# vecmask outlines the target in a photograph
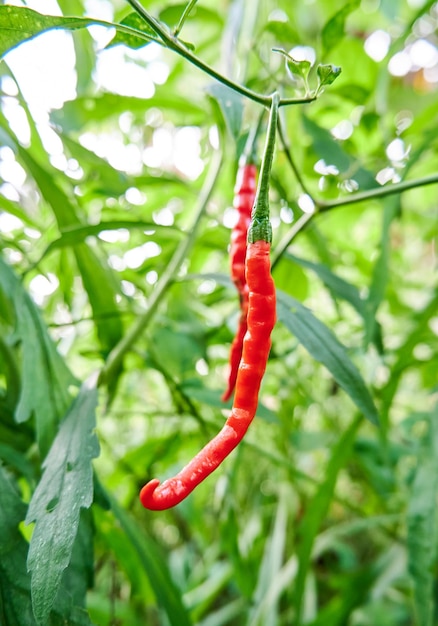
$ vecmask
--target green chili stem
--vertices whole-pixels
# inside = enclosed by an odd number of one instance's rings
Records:
[[[167,291],[170,284],[175,280],[177,272],[192,246],[195,240],[199,226],[218,176],[222,162],[222,151],[216,151],[210,164],[210,168],[199,196],[198,205],[193,224],[186,237],[179,245],[170,261],[151,294],[146,311],[141,315],[137,319],[111,351],[101,371],[99,384],[107,382],[118,368],[126,354],[144,332]]]
[[[276,134],[278,121],[278,112],[280,97],[278,92],[274,92],[271,98],[271,102],[270,113],[263,156],[255,201],[251,217],[251,224],[248,233],[248,242],[253,243],[260,240],[266,241],[270,243],[272,239],[272,231],[269,219],[269,194],[270,178],[275,147]]]

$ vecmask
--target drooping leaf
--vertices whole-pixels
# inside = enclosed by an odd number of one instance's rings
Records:
[[[32,497],[26,518],[26,524],[36,522],[30,545],[28,560],[28,567],[32,574],[32,600],[34,613],[38,623],[44,625],[51,610],[60,585],[63,573],[71,560],[72,550],[77,533],[81,509],[90,507],[93,496],[93,475],[91,461],[99,454],[99,446],[94,432],[95,422],[95,410],[97,403],[97,376],[93,375],[83,385],[62,423],[43,465],[44,473]]]
[[[295,299],[281,292],[278,295],[277,313],[278,317],[315,359],[327,368],[337,382],[346,392],[367,419],[377,426],[379,422],[378,413],[368,389],[360,373],[349,357],[347,351],[334,335],[330,329],[314,316],[312,312]]]
[[[56,350],[55,346],[47,333],[47,329],[36,306],[8,265],[0,258],[0,289],[12,303],[15,313],[16,332],[21,344],[21,386],[19,398],[15,411],[15,419],[20,423],[28,420],[31,415],[35,415],[38,440],[43,455],[45,454],[53,439],[57,425],[70,402],[69,386],[75,384],[75,379]]]
[[[325,160],[326,163],[335,165],[341,174],[354,171],[354,178],[358,183],[361,189],[370,189],[379,186],[372,173],[357,163],[354,158],[350,156],[334,138],[329,131],[323,128],[306,116],[303,116],[304,129],[311,135],[313,149],[318,157]]]
[[[336,298],[341,298],[347,302],[363,317],[365,316],[365,301],[361,298],[360,293],[358,288],[335,274],[324,264],[312,262],[289,253],[287,252],[285,256],[301,266],[309,269],[316,273],[317,275]]]
[[[161,92],[158,88],[153,97],[149,101],[142,98],[109,93],[99,94],[95,96],[87,95],[65,103],[62,109],[52,111],[50,115],[53,124],[60,125],[65,132],[77,132],[82,131],[89,126],[95,127],[97,123],[105,123],[113,117],[117,117],[122,113],[128,111],[134,116],[144,118],[145,109],[153,106],[166,112],[166,118],[175,121],[183,117],[185,124],[200,124],[205,114],[200,102],[189,101],[178,93]]]
[[[86,290],[94,315],[98,335],[102,345],[104,352],[108,352],[122,336],[122,324],[116,302],[116,297],[118,293],[116,278],[109,266],[102,263],[98,256],[87,244],[83,243],[75,247],[74,252],[85,290]],[[33,177],[43,197],[52,209],[60,230],[79,225],[80,221],[77,214],[78,210],[74,200],[64,190],[57,182],[53,175],[38,163],[30,151],[23,148],[18,142],[2,116],[0,116],[0,123],[15,145],[15,150]]]
[[[218,104],[228,129],[235,140],[239,137],[242,125],[243,111],[243,101],[241,96],[227,86],[217,83],[210,85],[207,90],[208,93]]]

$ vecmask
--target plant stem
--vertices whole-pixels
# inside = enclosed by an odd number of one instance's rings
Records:
[[[438,173],[425,177],[384,186],[357,193],[350,196],[327,202],[314,200],[315,204],[318,208],[318,212],[326,211],[343,206],[349,205],[376,198],[380,198],[400,193],[419,187],[438,183]]]
[[[271,103],[271,97],[256,92],[245,87],[221,74],[200,59],[183,45],[177,38],[170,33],[140,4],[138,0],[126,0],[160,38],[164,45],[184,58],[219,82],[227,86],[236,92],[264,106],[269,107]],[[310,96],[301,98],[288,98],[280,100],[278,106],[283,106],[307,103],[315,100],[317,96]]]
[[[185,239],[180,243],[156,285],[150,297],[147,310],[141,315],[137,319],[111,351],[101,371],[99,379],[99,385],[106,383],[110,379],[122,362],[125,355],[140,337],[145,330],[166,293],[169,286],[175,279],[178,270],[194,243],[201,220],[204,214],[219,173],[222,162],[222,151],[216,151],[213,156],[207,176],[199,196],[198,205],[193,223]]]
[[[316,203],[305,182],[294,161],[290,150],[290,146],[289,142],[285,133],[284,126],[280,116],[279,115],[278,124],[278,128],[280,139],[281,140],[286,158],[297,180],[302,189],[312,200],[316,205]]]
[[[181,30],[184,24],[184,23],[192,10],[195,6],[198,0],[190,0],[186,6],[180,19],[177,26],[175,28],[173,32],[174,37],[177,37]]]
[[[304,213],[300,217],[284,236],[276,247],[272,257],[272,269],[273,269],[298,233],[304,229],[310,220],[320,213],[342,207],[372,199],[381,198],[400,193],[416,188],[433,184],[438,184],[438,174],[434,174],[429,176],[409,181],[406,181],[372,189],[354,194],[350,196],[327,202],[318,200],[309,195],[312,199],[315,205],[315,213]]]

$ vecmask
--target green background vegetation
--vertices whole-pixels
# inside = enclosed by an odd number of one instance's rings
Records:
[[[94,24],[92,6],[80,0],[57,0],[64,17],[45,17],[21,8],[0,5],[1,99],[0,213],[18,219],[0,233],[0,620],[4,625],[60,624],[139,625],[430,626],[436,622],[438,443],[437,375],[438,331],[436,265],[438,154],[438,63],[427,68],[415,64],[402,76],[389,72],[390,60],[422,40],[437,52],[438,4],[401,1],[264,0],[224,2],[198,0],[180,24],[185,4],[142,3],[169,38],[158,54],[168,73],[149,99],[111,92],[100,87],[94,69],[102,51],[86,27]],[[234,181],[238,159],[249,131],[258,123],[269,93],[278,88],[284,98],[306,98],[305,65],[288,65],[274,47],[289,51],[299,45],[313,48],[317,63],[340,66],[343,73],[312,103],[281,107],[282,140],[278,140],[272,178],[273,274],[278,290],[278,321],[255,420],[239,449],[179,507],[159,514],[142,509],[137,495],[148,478],[172,476],[219,430],[229,410],[219,401],[226,382],[228,352],[238,318],[238,300],[229,276],[227,252]],[[32,52],[26,40],[52,28],[67,28],[76,48],[77,96],[49,114],[51,127],[61,142],[64,166],[55,163],[8,61],[11,48]],[[115,167],[110,150],[89,148],[89,139],[111,138],[118,147],[144,155],[165,137],[175,139],[187,141],[187,159],[198,148],[202,172],[189,178],[171,156],[152,166],[147,157],[141,168]],[[122,26],[108,35],[146,75],[153,61],[132,52],[159,37],[124,2],[100,2]],[[377,29],[391,36],[387,55],[377,62],[365,53],[364,42]],[[12,101],[27,121],[30,141],[22,141],[8,113]],[[14,187],[1,168],[6,161],[21,165],[24,183]],[[311,92],[318,85],[314,66],[308,78]],[[42,295],[35,286],[49,283],[54,287]],[[314,213],[301,211],[311,202]]]

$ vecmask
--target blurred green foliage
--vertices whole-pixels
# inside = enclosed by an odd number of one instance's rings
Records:
[[[48,624],[251,626],[431,626],[436,623],[438,294],[436,260],[438,156],[438,3],[393,0],[341,2],[272,0],[172,3],[144,0],[143,5],[176,45],[147,43],[154,31],[122,0],[58,0],[59,15],[43,1],[24,7],[0,6],[0,137],[0,623],[9,626]],[[228,412],[220,400],[226,381],[228,351],[238,319],[238,299],[229,277],[227,250],[233,217],[231,206],[238,159],[263,110],[254,94],[266,96],[278,88],[284,98],[304,98],[306,85],[315,89],[322,74],[331,74],[316,102],[281,108],[282,141],[278,141],[272,178],[273,272],[279,292],[278,318],[257,417],[241,447],[179,507],[158,514],[141,509],[137,493],[149,477],[171,477],[219,430]],[[21,70],[53,33],[53,27],[69,33],[50,54],[62,58],[67,47],[73,51],[75,96],[59,105],[36,101]],[[42,96],[55,71],[49,61],[39,68]],[[317,70],[318,64],[343,68],[333,85],[331,70]],[[102,67],[110,63],[115,79],[110,85]],[[87,28],[98,21],[124,26]]]

